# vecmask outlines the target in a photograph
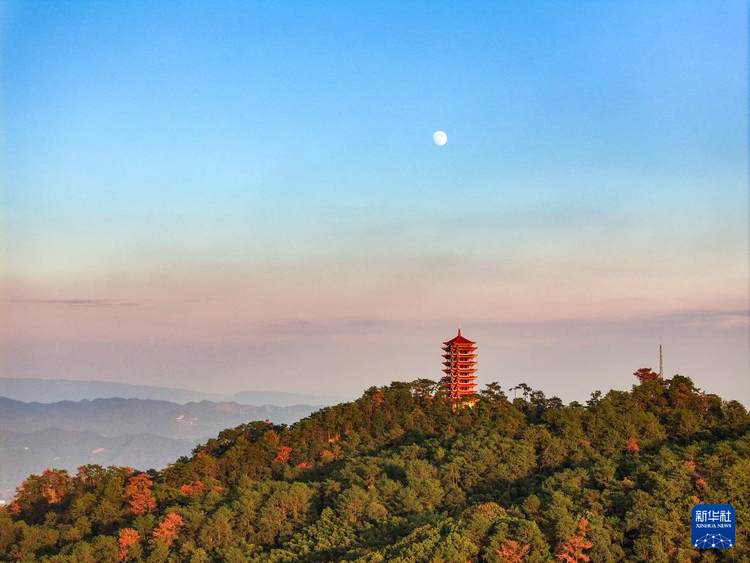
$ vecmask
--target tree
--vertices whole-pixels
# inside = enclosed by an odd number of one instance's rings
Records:
[[[43,491],[43,495],[49,504],[56,504],[60,503],[69,491],[71,487],[72,483],[71,479],[67,471],[63,470],[53,470],[47,469],[42,473],[45,483]]]
[[[94,560],[98,563],[115,563],[118,561],[119,551],[118,541],[113,537],[100,535],[93,538],[91,545],[92,551],[94,555]]]
[[[130,478],[124,493],[123,498],[128,502],[131,513],[137,515],[141,515],[152,512],[156,509],[156,502],[152,492],[153,485],[152,478],[147,474],[140,474]]]
[[[582,552],[591,548],[595,545],[586,538],[586,528],[588,524],[588,520],[583,516],[579,521],[576,533],[571,536],[562,542],[560,547],[560,551],[556,556],[558,560],[568,563],[588,562],[590,557]]]
[[[501,546],[495,550],[497,554],[503,558],[506,563],[523,563],[525,557],[528,553],[530,549],[530,545],[525,545],[521,546],[518,542],[511,540],[505,540]]]
[[[97,488],[107,476],[107,472],[101,465],[95,464],[81,465],[77,469],[77,476],[79,484],[92,488]]]
[[[119,561],[124,562],[135,558],[136,555],[134,547],[138,545],[140,537],[137,531],[131,528],[120,529],[118,542],[119,548]]]
[[[533,390],[528,384],[524,383],[520,383],[516,386],[509,389],[514,392],[514,396],[516,396],[515,394],[518,390],[522,391],[524,401],[527,401],[529,397]]]
[[[626,451],[629,453],[637,453],[640,451],[640,447],[638,444],[637,440],[633,437],[632,436],[628,438],[626,446]]]
[[[602,394],[601,390],[597,390],[591,393],[590,398],[586,403],[587,408],[591,409],[596,406],[601,402]]]
[[[234,513],[228,506],[222,506],[206,520],[199,534],[200,545],[209,550],[214,550],[222,546],[227,546],[234,543],[233,528]]]
[[[492,382],[485,385],[485,389],[479,393],[482,398],[498,403],[504,403],[507,401],[507,397],[498,382]]]
[[[633,375],[642,383],[645,381],[654,381],[661,379],[658,373],[653,372],[651,367],[642,367],[635,371]]]
[[[411,388],[413,396],[421,399],[433,397],[441,383],[428,379],[419,379],[411,383]]]
[[[154,531],[153,534],[154,540],[161,542],[168,546],[170,546],[177,537],[181,528],[184,524],[183,518],[178,514],[172,512],[168,514]]]
[[[181,493],[187,496],[192,496],[204,492],[206,489],[205,485],[200,481],[193,481],[183,485],[180,488]]]
[[[284,463],[288,462],[291,454],[293,450],[291,447],[282,445],[278,448],[276,456],[273,460],[274,463]]]
[[[14,501],[11,505],[11,512],[18,515],[23,514],[33,522],[42,522],[49,509],[49,505],[60,504],[72,491],[72,480],[66,470],[51,470],[47,469],[40,475],[32,475],[17,488]]]

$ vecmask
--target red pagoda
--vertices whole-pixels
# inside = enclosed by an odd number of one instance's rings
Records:
[[[443,363],[445,367],[443,371],[446,375],[441,378],[446,400],[472,404],[479,400],[473,396],[476,392],[476,343],[463,337],[459,328],[457,337],[444,343]]]

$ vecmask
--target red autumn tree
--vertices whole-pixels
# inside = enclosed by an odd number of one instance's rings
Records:
[[[640,451],[640,448],[638,444],[636,439],[633,437],[629,437],[627,441],[626,448],[626,449],[628,453],[636,453]]]
[[[60,503],[71,487],[72,481],[66,470],[53,470],[47,469],[42,473],[43,483],[42,495],[47,500],[49,504],[55,504]]]
[[[170,546],[177,537],[181,528],[184,523],[182,518],[179,514],[173,513],[169,513],[154,531],[153,536],[156,541],[160,541]]]
[[[591,548],[595,545],[586,538],[586,529],[588,524],[588,520],[582,517],[579,522],[576,533],[561,543],[560,547],[560,551],[556,556],[557,559],[566,563],[571,563],[586,562],[590,561],[590,557],[582,552]]]
[[[118,541],[119,547],[119,561],[124,562],[130,560],[132,556],[130,548],[134,545],[137,544],[140,538],[138,532],[134,529],[130,528],[126,528],[119,531],[119,537]]]
[[[180,487],[180,491],[184,494],[188,496],[192,496],[205,491],[206,487],[202,482],[198,481],[194,481],[189,483],[185,484]]]
[[[147,474],[139,474],[129,479],[123,497],[129,503],[130,511],[136,515],[141,515],[152,512],[156,509],[156,502],[152,493],[153,483],[151,477]]]
[[[521,546],[518,542],[511,540],[504,540],[500,547],[494,551],[508,563],[523,563],[525,556],[529,553],[530,545],[525,545]]]
[[[277,454],[273,461],[273,462],[278,463],[285,463],[289,461],[290,455],[293,450],[291,447],[281,445],[278,450]]]
[[[659,374],[652,371],[652,368],[648,367],[644,367],[638,369],[634,374],[641,384],[645,381],[651,381],[660,379]]]
[[[44,504],[54,505],[62,502],[73,489],[73,481],[66,470],[47,470],[43,471],[41,475],[31,475],[17,488],[15,497],[13,510],[19,513],[26,513],[44,510]]]

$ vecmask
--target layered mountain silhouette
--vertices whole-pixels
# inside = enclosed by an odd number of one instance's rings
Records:
[[[270,391],[241,391],[232,395],[209,393],[187,389],[142,385],[136,385],[97,380],[85,381],[62,379],[17,378],[0,378],[0,396],[27,402],[37,402],[48,403],[62,401],[75,401],[114,397],[159,400],[181,404],[204,401],[222,402],[229,401],[243,404],[289,406],[301,404],[326,406],[336,404],[348,399],[347,397]]]

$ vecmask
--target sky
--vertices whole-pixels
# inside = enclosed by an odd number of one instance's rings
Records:
[[[664,345],[665,373],[689,375],[701,389],[750,404],[748,161],[748,4],[744,1],[525,2],[62,2],[2,0],[0,15],[0,376],[87,379],[183,387],[224,393],[257,389],[359,396],[363,389],[397,380],[441,377],[440,345],[461,330],[479,345],[479,384],[497,380],[506,390],[523,381],[549,395],[583,402],[593,390],[630,389],[637,367],[658,367],[658,346]],[[446,130],[450,141],[440,148],[431,141],[434,130]]]

